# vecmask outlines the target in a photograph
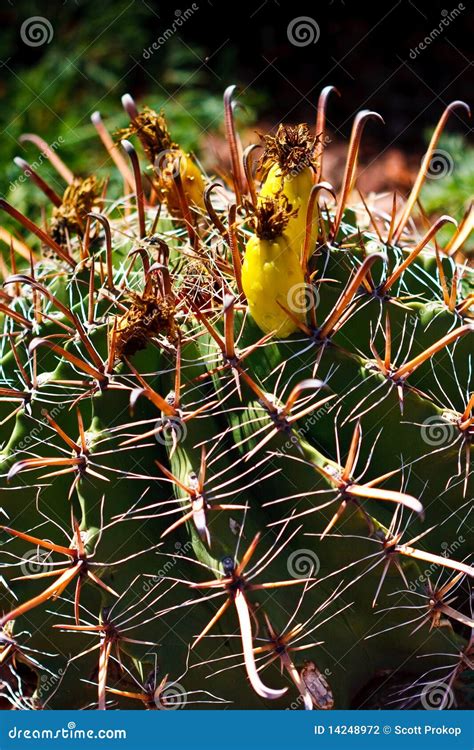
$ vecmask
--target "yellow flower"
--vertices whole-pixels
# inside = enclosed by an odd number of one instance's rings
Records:
[[[259,195],[259,201],[266,198],[274,198],[280,195],[284,196],[293,209],[294,215],[289,220],[286,230],[291,246],[295,253],[300,258],[305,238],[308,203],[313,182],[312,175],[312,167],[314,167],[314,140],[310,136],[308,128],[304,123],[297,126],[290,126],[280,125],[275,136],[266,136],[264,140],[265,144],[265,150],[262,159],[262,169],[269,169]],[[316,243],[318,228],[316,210],[312,221],[310,245],[310,255]]]
[[[306,168],[296,175],[284,175],[278,164],[274,164],[271,168],[259,194],[259,200],[269,197],[273,197],[279,194],[284,195],[297,213],[289,221],[286,231],[292,248],[296,255],[300,259],[305,237],[308,202],[313,182],[310,169]],[[314,248],[317,238],[317,224],[314,217],[311,232],[310,248]]]
[[[179,170],[184,194],[189,205],[204,209],[204,180],[200,170],[189,154],[185,153],[178,144],[172,141],[164,115],[146,106],[133,120],[128,127],[117,132],[116,137],[121,140],[137,134],[155,173],[158,194],[161,202],[166,203],[171,214],[176,217],[182,217],[182,212],[178,192],[174,178],[177,160],[179,160]]]
[[[302,322],[306,321],[304,312],[295,308],[294,299],[300,295],[305,285],[305,281],[299,258],[294,251],[286,229],[295,214],[284,195],[276,199],[261,197],[255,212],[254,222],[257,233],[247,242],[242,271],[242,285],[247,298],[250,313],[261,330],[265,333],[275,332],[278,337],[284,338],[298,330],[296,323],[289,316],[283,307],[290,311]]]
[[[180,160],[179,170],[184,194],[189,205],[204,209],[204,181],[201,173],[194,161],[179,148],[172,148],[161,159],[159,166],[156,170],[158,177],[158,192],[161,201],[166,203],[172,216],[180,217],[182,213],[178,192],[173,175],[176,169],[176,159]]]

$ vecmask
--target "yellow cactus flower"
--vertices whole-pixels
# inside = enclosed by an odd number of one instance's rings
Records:
[[[281,124],[275,136],[264,136],[265,150],[261,161],[262,169],[269,169],[259,195],[259,200],[275,197],[280,195],[284,196],[292,207],[294,214],[290,219],[286,230],[292,249],[300,258],[305,238],[308,203],[313,182],[312,175],[312,169],[315,165],[314,160],[314,141],[311,137],[307,125],[287,126]],[[310,254],[316,243],[318,228],[316,214],[312,223],[310,246]]]
[[[294,252],[287,229],[291,221],[295,217],[295,213],[284,195],[277,198],[261,197],[255,210],[254,222],[256,233],[247,242],[242,269],[242,285],[248,301],[250,313],[261,330],[265,333],[275,332],[278,337],[285,338],[299,329],[296,323],[283,308],[289,309],[298,320],[305,322],[305,312],[301,308],[301,296],[305,289],[305,281],[299,258]]]
[[[189,205],[204,209],[204,181],[201,173],[195,162],[178,147],[164,151],[159,164],[154,165],[158,178],[158,193],[161,201],[166,203],[171,214],[178,217],[182,214],[177,187],[175,183],[174,176],[178,158],[181,180],[184,194]]]
[[[172,141],[164,115],[146,106],[133,120],[127,128],[119,130],[116,135],[120,139],[128,138],[132,135],[137,134],[147,156],[153,168],[157,181],[157,190],[160,201],[166,203],[171,216],[182,217],[182,210],[174,178],[179,160],[179,168],[184,194],[189,205],[204,209],[204,180],[200,170],[189,154],[185,153],[178,144]]]

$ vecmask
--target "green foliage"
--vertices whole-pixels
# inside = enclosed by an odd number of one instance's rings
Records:
[[[59,14],[55,3],[42,3],[41,14],[51,21],[54,35],[51,43],[30,48],[19,40],[22,21],[38,14],[38,3],[22,0],[3,10],[8,18],[7,28],[0,37],[0,60],[7,60],[11,74],[4,78],[0,95],[0,160],[3,166],[0,192],[27,214],[38,209],[38,197],[12,160],[18,155],[41,167],[41,174],[59,192],[62,187],[57,175],[44,160],[38,161],[38,151],[30,144],[19,144],[19,137],[26,132],[38,133],[55,148],[76,174],[86,176],[92,164],[96,165],[99,175],[110,175],[109,165],[104,163],[103,153],[90,119],[93,110],[100,110],[111,132],[125,125],[125,115],[116,114],[116,100],[129,87],[147,94],[148,105],[158,110],[164,107],[173,125],[173,138],[186,149],[196,150],[204,134],[221,127],[221,92],[213,93],[214,78],[202,63],[207,53],[204,49],[189,49],[176,33],[147,58],[143,56],[166,26],[166,15],[142,3],[119,2],[98,4],[92,0],[83,0],[78,4],[70,0],[62,5]],[[121,184],[113,173],[110,195],[120,195]],[[104,30],[91,43],[91,28]],[[252,122],[252,107],[250,106],[242,121]],[[255,95],[249,104],[259,102]],[[11,227],[7,218],[5,225]]]
[[[464,212],[468,207],[474,196],[474,147],[462,136],[458,134],[443,134],[438,145],[437,152],[443,154],[449,169],[446,175],[438,178],[436,174],[426,182],[421,196],[423,205],[429,215],[439,215],[446,213],[460,221]],[[448,240],[454,230],[450,227],[445,227],[439,237],[442,245]],[[468,255],[474,251],[474,243],[471,237],[466,243],[464,250]]]

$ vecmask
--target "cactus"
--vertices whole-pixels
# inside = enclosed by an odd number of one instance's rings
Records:
[[[233,86],[224,95],[225,122],[233,173],[214,183],[172,140],[163,115],[148,109],[139,112],[129,94],[122,99],[131,124],[112,138],[98,112],[91,119],[124,183],[124,196],[111,196],[94,174],[79,178],[50,152],[65,189],[61,196],[23,160],[16,160],[52,205],[43,228],[2,199],[0,206],[24,233],[8,235],[11,255],[3,260],[0,355],[1,609],[1,674],[5,708],[279,708],[312,709],[428,706],[442,692],[438,707],[464,706],[469,693],[473,619],[470,608],[469,511],[473,488],[470,453],[474,429],[472,371],[474,288],[472,271],[463,260],[462,247],[472,227],[472,208],[441,250],[435,233],[452,219],[445,216],[419,231],[412,219],[434,147],[450,113],[467,105],[454,101],[443,114],[408,200],[388,213],[374,201],[352,200],[362,129],[375,112],[356,115],[340,197],[324,178],[325,112],[330,88],[322,92],[315,135],[306,126],[280,127],[275,137],[264,138],[264,153],[255,175],[252,146],[242,153],[233,117]],[[141,168],[135,138],[150,166]]]

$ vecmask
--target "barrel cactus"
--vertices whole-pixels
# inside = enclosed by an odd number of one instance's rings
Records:
[[[120,197],[95,175],[76,176],[39,136],[26,135],[57,168],[59,192],[22,159],[16,161],[52,206],[36,223],[2,198],[0,206],[9,217],[0,306],[1,666],[3,708],[25,709],[66,708],[107,709],[445,707],[468,705],[473,621],[470,605],[469,524],[473,487],[470,453],[474,427],[472,381],[474,278],[461,249],[474,224],[471,208],[443,248],[437,246],[437,230],[453,220],[444,215],[431,225],[419,209],[419,196],[439,137],[451,112],[469,109],[457,100],[444,111],[407,200],[394,197],[391,211],[375,195],[365,199],[353,191],[363,126],[378,114],[364,110],[355,117],[343,181],[338,194],[324,176],[325,114],[331,86],[320,94],[316,127],[284,125],[243,152],[234,120],[234,87],[224,94],[224,118],[232,172],[213,180],[171,137],[164,115],[122,98],[131,125],[112,134],[97,111],[91,119],[125,188]]]

